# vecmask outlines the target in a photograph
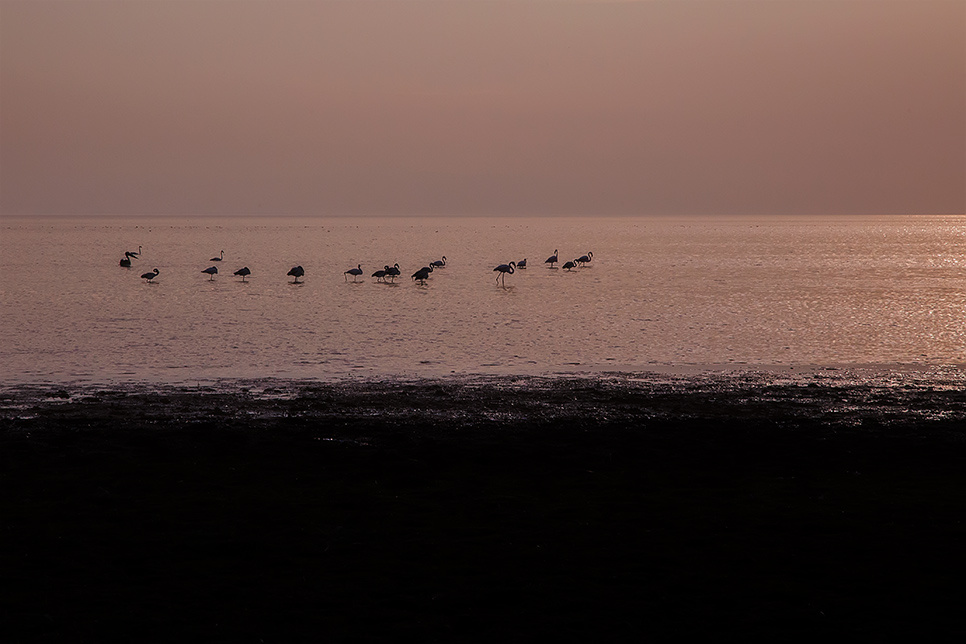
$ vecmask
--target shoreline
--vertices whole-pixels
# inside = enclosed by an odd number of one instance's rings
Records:
[[[97,388],[155,388],[248,385],[259,382],[316,385],[353,383],[360,385],[399,382],[480,382],[503,379],[517,380],[580,379],[611,378],[633,380],[661,379],[667,377],[746,377],[750,376],[806,378],[834,374],[860,379],[906,376],[947,378],[957,376],[966,383],[966,363],[898,363],[761,364],[740,362],[734,363],[656,364],[607,364],[588,366],[575,364],[555,369],[538,368],[509,370],[502,367],[480,368],[469,370],[442,370],[422,369],[404,373],[388,374],[353,372],[334,372],[322,376],[290,375],[196,376],[180,378],[163,378],[140,376],[101,378],[89,377],[65,378],[0,380],[0,394],[33,388],[60,388],[81,390]]]
[[[380,641],[410,637],[423,641],[486,641],[575,635],[620,642],[645,636],[777,636],[781,634],[952,637],[963,634],[962,490],[966,488],[966,394],[955,377],[949,384],[827,371],[800,378],[742,375],[557,378],[496,378],[324,383],[265,380],[189,387],[21,388],[0,390],[0,516],[4,517],[0,563],[7,580],[0,591],[0,618],[11,641],[71,641],[204,639],[208,641]]]

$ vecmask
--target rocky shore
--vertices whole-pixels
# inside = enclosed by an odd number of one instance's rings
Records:
[[[788,381],[769,376],[470,379],[332,384],[267,381],[191,387],[14,387],[0,391],[0,621],[4,642],[203,641],[215,642],[382,641],[531,641],[551,636],[624,642],[644,637],[817,636],[956,638],[966,635],[963,619],[966,528],[966,392],[958,385],[820,375]]]

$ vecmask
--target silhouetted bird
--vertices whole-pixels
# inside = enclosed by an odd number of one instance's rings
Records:
[[[526,269],[527,267],[527,259],[525,258],[516,263],[516,268],[519,269]]]
[[[422,268],[417,271],[411,276],[413,280],[420,282],[425,284],[426,279],[428,279],[429,275],[433,270],[432,267],[427,267]]]
[[[548,263],[550,264],[550,268],[551,268],[555,267],[553,265],[558,262],[558,252],[559,251],[555,250],[553,255],[547,258],[544,263]]]
[[[222,250],[219,257],[214,257],[209,260],[210,261],[222,261],[223,259],[224,254],[224,250]]]
[[[294,266],[287,274],[288,276],[292,276],[295,278],[293,283],[298,283],[298,278],[304,276],[304,269],[300,266]]]
[[[218,273],[218,271],[217,267],[213,266],[210,267],[205,269],[200,272],[208,274],[210,275],[210,280],[213,280],[214,275]]]
[[[155,268],[152,272],[148,272],[141,275],[141,278],[145,279],[149,281],[153,280],[159,273],[159,269]]]
[[[234,272],[234,275],[243,277],[242,278],[243,283],[246,277],[251,274],[250,269],[246,266]]]
[[[497,282],[500,282],[501,277],[505,286],[505,278],[506,274],[513,274],[516,263],[511,261],[509,264],[502,264],[494,268],[493,270],[499,273],[497,277]]]
[[[592,261],[593,256],[593,252],[589,252],[582,256],[575,260],[574,260],[576,264],[580,265],[588,263]]]
[[[127,257],[122,257],[119,262],[119,266],[129,268],[133,265],[132,264],[131,259]]]
[[[576,263],[573,261],[568,261],[563,265],[563,269],[570,271],[575,267],[576,267]]]
[[[350,269],[344,272],[344,276],[351,274],[354,278],[354,283],[357,277],[363,274],[361,267],[361,263],[355,268]],[[347,277],[345,277],[345,278],[347,282]]]

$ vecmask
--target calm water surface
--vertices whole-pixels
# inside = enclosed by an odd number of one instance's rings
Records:
[[[532,374],[646,370],[662,367],[717,365],[962,365],[966,360],[966,217],[668,219],[646,218],[45,218],[0,220],[0,365],[0,384],[149,382],[173,383],[225,378],[300,378],[312,379],[434,377],[452,374]],[[542,263],[557,248],[561,262],[594,251],[592,263],[571,273]],[[408,278],[415,270],[445,255],[448,263],[421,286]],[[395,262],[403,269],[395,284],[380,284],[370,273]],[[495,265],[527,258],[529,266],[496,283]],[[141,245],[144,253],[130,270],[118,266],[119,258]],[[294,284],[286,272],[295,264],[305,267],[304,283]],[[361,263],[365,278],[347,282],[343,272]],[[253,271],[246,283],[231,274],[244,265]],[[161,274],[150,284],[138,276],[157,266]],[[220,269],[213,281],[200,271],[214,264]],[[224,262],[209,262],[224,249]]]

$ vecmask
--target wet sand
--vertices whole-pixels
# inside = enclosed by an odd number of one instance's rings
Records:
[[[196,640],[234,642],[351,641],[519,641],[563,637],[625,642],[643,637],[806,636],[953,638],[966,634],[963,620],[966,529],[966,394],[962,387],[817,375],[787,381],[769,376],[478,379],[344,384],[253,382],[225,386],[88,388],[22,387],[0,391],[0,571],[0,622],[4,641],[94,642]]]

